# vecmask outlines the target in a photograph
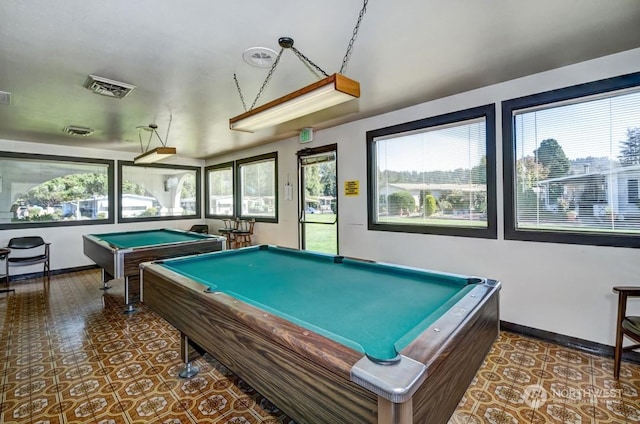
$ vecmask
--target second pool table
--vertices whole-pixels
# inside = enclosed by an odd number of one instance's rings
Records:
[[[141,301],[179,330],[183,341],[190,340],[208,352],[265,396],[298,423],[377,423],[381,424],[446,423],[498,335],[498,298],[500,283],[496,281],[295,250],[266,245],[142,264]],[[187,349],[182,348],[183,358],[188,361]]]
[[[197,233],[174,229],[155,229],[147,230],[83,235],[83,248],[84,254],[96,263],[102,270],[103,289],[109,289],[108,281],[117,278],[125,278],[125,302],[132,310],[132,304],[129,294],[130,283],[138,283],[140,274],[139,265],[143,262],[174,257],[219,251],[225,249],[225,239],[219,236]]]

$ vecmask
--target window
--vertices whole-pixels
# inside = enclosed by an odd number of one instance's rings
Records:
[[[493,104],[367,132],[368,166],[368,196],[369,230],[422,233],[489,238],[496,238],[495,179],[495,110]]]
[[[0,152],[0,229],[6,229],[114,223],[113,190],[114,161],[70,157]]]
[[[627,181],[628,199],[628,203],[635,204],[639,203],[639,188],[638,179],[629,179]]]
[[[205,170],[206,179],[205,180],[206,204],[206,218],[229,218],[234,216],[234,162],[229,162],[208,167]]]
[[[277,222],[277,153],[273,153],[244,159],[236,161],[236,173],[238,177],[236,194],[237,198],[237,216],[244,219],[250,218],[254,218],[258,221],[267,222]]]
[[[640,247],[640,206],[637,183],[640,178],[640,73],[637,73],[511,100],[503,102],[503,122],[505,170],[505,238],[512,239],[598,245]]]
[[[135,165],[131,162],[119,162],[119,189],[120,207],[118,217],[118,222],[131,222],[178,219],[197,218],[201,217],[200,202],[200,168],[196,167],[173,165],[161,165],[157,164],[143,166]]]

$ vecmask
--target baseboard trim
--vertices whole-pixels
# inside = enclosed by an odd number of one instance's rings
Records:
[[[87,265],[85,266],[67,268],[61,269],[51,270],[51,274],[52,276],[88,270],[100,268],[96,265]],[[10,275],[10,282],[17,282],[26,280],[31,279],[40,278],[44,277],[42,272],[36,272],[34,273],[30,273],[14,275]],[[1,279],[4,280],[4,278]]]
[[[614,354],[614,347],[607,345],[569,336],[520,325],[504,321],[500,321],[500,326],[501,330],[510,332],[537,339],[542,341],[554,343],[566,347],[592,354],[605,357],[613,358]],[[640,352],[625,352],[622,359],[636,364],[640,364]]]

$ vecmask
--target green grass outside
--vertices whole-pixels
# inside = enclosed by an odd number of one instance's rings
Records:
[[[486,227],[487,225],[486,221],[476,220],[471,220],[447,218],[443,218],[431,217],[427,218],[419,217],[411,217],[390,216],[386,217],[380,217],[377,224],[396,224],[419,225],[439,226],[448,227],[454,226],[457,227],[463,226],[468,227]]]
[[[305,235],[306,249],[309,250],[332,254],[337,254],[337,223],[332,225],[322,224],[313,224],[313,222],[324,223],[330,223],[336,220],[336,214],[307,214],[306,217],[307,224],[304,226],[305,230]]]

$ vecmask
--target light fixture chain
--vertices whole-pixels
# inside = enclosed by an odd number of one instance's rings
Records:
[[[281,48],[275,60],[264,81],[256,97],[249,110],[253,110],[254,107],[265,88],[269,81],[279,62],[281,56],[285,48]]]
[[[167,130],[165,140],[163,144],[162,141],[163,140],[160,140],[163,145],[165,148],[168,142],[169,133],[171,128],[172,120],[172,113],[170,113],[170,115]]]
[[[316,78],[320,79],[321,77],[317,71],[308,63],[303,60],[303,59],[299,57],[300,60],[303,64]]]
[[[152,128],[152,133],[150,137],[151,140],[152,135],[155,134],[159,141],[162,147],[166,147],[168,140],[169,133],[171,126],[172,118],[172,114],[170,114],[169,122],[168,124],[166,136],[164,142],[163,140],[160,136],[157,130],[157,126],[154,125]]]
[[[245,111],[246,113],[247,109],[244,97],[241,90],[237,77],[237,76],[234,72],[234,79],[238,93],[239,93],[240,99],[242,103],[244,111]]]
[[[138,129],[138,133],[140,144],[141,149],[141,153],[146,153],[149,149],[149,148],[153,134],[154,133],[150,133],[149,136],[146,147],[146,149],[143,145],[141,137],[140,129]]]
[[[366,11],[367,3],[368,5],[368,0],[364,0],[364,3],[359,15],[356,26],[354,28],[352,37],[350,40],[344,57],[342,63],[339,73],[343,74],[346,69],[348,61],[349,61],[353,48],[359,29],[362,19]]]
[[[326,77],[330,76],[329,75],[317,65],[309,59],[303,54],[298,50],[295,47],[291,46],[291,49],[298,58],[309,67],[309,65],[313,67],[323,74]]]

